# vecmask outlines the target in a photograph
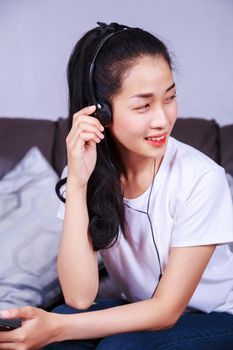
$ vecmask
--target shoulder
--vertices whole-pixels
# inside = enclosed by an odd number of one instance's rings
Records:
[[[176,139],[172,137],[170,137],[173,151],[173,157],[176,157],[177,161],[182,162],[182,164],[188,168],[190,168],[194,169],[194,166],[199,168],[199,170],[202,169],[207,169],[211,170],[212,169],[221,168],[219,164],[218,164],[209,157],[200,151],[195,148]]]
[[[170,193],[176,198],[178,197],[182,204],[188,200],[186,199],[195,197],[198,193],[202,193],[208,196],[213,196],[213,192],[217,195],[223,192],[228,192],[229,189],[226,176],[225,169],[201,152],[194,148],[171,137],[168,147],[169,159],[168,163],[166,180],[164,180],[166,187],[170,189]]]
[[[218,164],[210,158],[203,153],[191,146],[177,140],[171,137],[170,144],[171,155],[170,160],[170,169],[172,173],[178,175],[179,179],[189,183],[189,184],[209,174],[219,177],[225,180],[226,177],[224,168],[223,168]]]
[[[232,242],[232,230],[233,226],[232,213],[232,202],[229,188],[224,168],[219,165],[201,152],[192,147],[173,139],[172,141],[173,149],[172,157],[170,159],[170,166],[171,170],[168,176],[172,185],[171,206],[174,208],[173,213],[174,222],[173,239],[172,246],[187,246],[205,244],[212,244]]]

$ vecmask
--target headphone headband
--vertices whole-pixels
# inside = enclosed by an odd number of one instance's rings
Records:
[[[123,26],[118,30],[113,32],[112,32],[103,38],[100,42],[97,47],[91,63],[90,66],[89,71],[89,75],[88,79],[90,96],[93,104],[94,102],[94,105],[97,101],[94,90],[94,74],[95,62],[99,52],[106,42],[107,41],[114,35],[129,29],[129,27]],[[98,25],[106,30],[108,29],[115,30],[115,29],[110,23],[109,27],[107,24],[101,22],[97,22]]]

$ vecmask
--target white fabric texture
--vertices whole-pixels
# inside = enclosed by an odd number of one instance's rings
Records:
[[[50,165],[37,148],[33,146],[15,168],[1,179],[0,184],[0,300],[0,309],[26,305],[40,306],[47,307],[56,301],[61,294],[61,291],[57,276],[56,267],[56,261],[62,225],[61,221],[56,218],[56,215],[60,202],[55,193],[55,185],[57,181],[57,175]]]
[[[231,174],[228,173],[226,174],[227,178],[229,187],[231,192],[232,200],[233,202],[233,176],[232,178]]]
[[[233,221],[231,196],[224,169],[202,153],[195,149],[170,137],[168,141],[167,149],[160,167],[156,175],[151,193],[149,214],[152,224],[154,237],[158,249],[163,272],[168,261],[169,252],[172,247],[182,247],[214,244],[218,245],[188,305],[187,309],[198,309],[206,312],[217,311],[225,311],[233,314],[233,256],[229,243],[233,241]],[[159,266],[148,216],[135,210],[146,211],[151,186],[143,194],[134,199],[124,199],[126,205],[132,208],[125,207],[127,227],[125,237],[120,231],[117,243],[109,249],[100,251],[107,270],[118,286],[123,296],[132,301],[143,300],[151,297],[157,284],[159,273]]]

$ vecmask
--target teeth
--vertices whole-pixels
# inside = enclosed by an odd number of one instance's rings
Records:
[[[158,140],[164,139],[164,136],[160,136],[162,137],[155,138],[155,137],[150,138],[146,138],[149,140],[156,141],[160,141]]]

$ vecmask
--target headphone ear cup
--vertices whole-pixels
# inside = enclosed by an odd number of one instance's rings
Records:
[[[107,103],[100,101],[100,102],[98,101],[96,105],[96,110],[95,114],[96,116],[100,121],[103,126],[107,126],[112,120],[112,114],[111,109]]]

